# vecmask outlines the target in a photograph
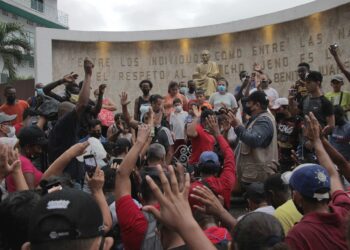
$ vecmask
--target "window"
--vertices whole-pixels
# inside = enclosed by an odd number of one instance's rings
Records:
[[[35,40],[34,35],[35,34],[29,31],[25,31],[24,33],[26,37],[27,41],[28,41],[32,48],[34,48],[34,38]]]
[[[33,26],[34,25],[32,21],[28,20],[27,19],[27,24]]]
[[[8,16],[9,13],[7,11],[3,10],[2,9],[2,13],[4,16]]]
[[[18,16],[16,14],[12,14],[12,18],[16,20],[18,20]]]
[[[29,61],[29,66],[30,68],[34,68],[34,57],[32,56],[31,55],[28,61]]]
[[[44,12],[44,7],[43,0],[31,0],[31,8],[40,12]]]

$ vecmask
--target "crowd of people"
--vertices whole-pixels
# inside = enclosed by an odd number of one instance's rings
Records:
[[[350,93],[343,90],[344,76],[350,82],[350,73],[343,64],[335,47],[328,48],[343,75],[332,75],[330,83],[323,82],[323,75],[305,62],[296,65],[299,78],[290,88],[288,96],[282,97],[271,85],[272,81],[261,65],[255,63],[249,71],[239,72],[240,83],[231,94],[228,81],[220,76],[215,80],[216,92],[210,95],[194,81],[180,82],[170,81],[167,94],[154,93],[152,79],[142,80],[138,85],[142,94],[134,100],[130,100],[126,91],[119,94],[120,107],[104,96],[107,85],[103,83],[91,94],[94,65],[87,57],[84,61],[84,78],[79,83],[77,74],[71,73],[56,81],[45,85],[37,83],[35,95],[26,100],[17,100],[15,87],[8,85],[4,91],[5,102],[0,109],[0,249],[66,250],[105,249],[222,249],[251,250],[350,249],[349,213],[350,199],[347,191],[350,184]],[[237,197],[244,201],[246,209],[238,215],[231,209]],[[330,84],[333,91],[324,94],[321,84]],[[55,89],[59,86],[65,90],[60,95]],[[208,50],[202,55],[208,58]]]

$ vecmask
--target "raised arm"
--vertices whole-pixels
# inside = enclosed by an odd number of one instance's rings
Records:
[[[197,129],[196,128],[199,122],[200,117],[200,113],[197,107],[198,106],[193,106],[193,111],[194,115],[193,119],[191,123],[187,124],[187,127],[186,132],[188,137],[193,138],[197,137],[198,135]]]
[[[49,96],[61,102],[65,101],[65,99],[51,91],[54,89],[58,86],[62,84],[69,83],[73,83],[77,79],[78,75],[73,72],[69,73],[71,74],[66,75],[61,79],[60,79],[57,81],[47,84],[43,87],[43,91],[45,95]]]
[[[95,172],[91,178],[86,174],[87,181],[91,191],[92,196],[100,208],[100,209],[102,213],[104,226],[104,232],[107,233],[112,227],[112,217],[105,197],[103,191],[103,186],[105,181],[104,172],[98,167],[97,167]]]
[[[83,84],[79,94],[79,98],[77,103],[76,106],[76,110],[78,115],[81,115],[83,111],[84,111],[88,104],[89,100],[91,85],[92,69],[93,71],[94,66],[92,62],[87,58],[85,58],[84,63],[84,69],[85,75]]]
[[[52,176],[57,176],[62,174],[65,168],[72,159],[84,153],[89,144],[89,142],[87,141],[82,143],[78,143],[72,146],[67,150],[58,158],[54,161],[44,173],[42,177],[42,179],[47,179]]]
[[[345,66],[340,59],[338,53],[337,54],[337,50],[334,46],[330,46],[329,49],[329,50],[331,54],[335,60],[337,64],[337,65],[341,71],[346,77],[348,80],[349,82],[350,80],[350,71],[346,70]]]
[[[330,177],[331,189],[331,194],[338,190],[344,190],[338,173],[336,169],[334,164],[327,153],[324,147],[320,138],[320,126],[316,118],[312,112],[310,111],[309,116],[305,116],[306,125],[305,130],[305,136],[308,137],[313,144],[315,151],[316,155],[321,166],[323,166],[328,172]]]
[[[122,197],[126,195],[131,194],[131,188],[130,175],[135,167],[136,167],[136,163],[139,155],[142,149],[144,144],[147,140],[150,135],[150,129],[149,125],[139,125],[138,130],[138,134],[136,142],[130,150],[126,156],[117,170],[116,180],[115,185],[115,190],[116,202]]]
[[[103,106],[102,101],[103,103],[103,96],[105,92],[105,90],[107,86],[106,84],[103,84],[99,85],[99,92],[98,97],[96,101],[96,105],[92,108],[91,112],[97,116],[100,112]]]
[[[350,163],[331,145],[325,137],[321,137],[321,140],[324,147],[326,151],[330,157],[332,161],[336,164],[342,174],[347,180],[349,183],[350,181]]]
[[[122,112],[126,122],[128,125],[129,126],[135,129],[137,129],[139,122],[136,121],[132,119],[129,112],[128,111],[128,107],[127,107],[130,102],[128,99],[128,97],[127,93],[123,91],[120,95],[120,103],[122,107]]]

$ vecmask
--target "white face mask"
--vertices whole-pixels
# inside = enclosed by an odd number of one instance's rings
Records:
[[[183,110],[182,106],[175,106],[175,111],[178,112],[182,112]]]
[[[10,131],[6,134],[8,138],[9,137],[11,138],[14,137],[15,137],[15,133],[16,133],[15,127],[11,126],[8,126],[8,127]]]

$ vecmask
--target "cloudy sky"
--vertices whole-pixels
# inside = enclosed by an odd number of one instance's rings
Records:
[[[295,0],[291,1],[283,0],[98,0],[58,0],[58,8],[69,15],[69,27],[73,30],[90,30],[113,31],[149,30],[162,29],[171,29],[207,25],[221,23],[269,13],[307,3],[313,0]]]

